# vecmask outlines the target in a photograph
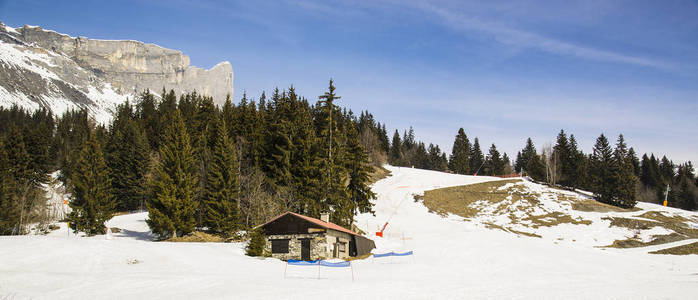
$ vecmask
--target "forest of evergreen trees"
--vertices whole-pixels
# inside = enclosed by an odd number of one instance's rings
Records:
[[[293,87],[283,91],[276,89],[268,100],[263,92],[256,102],[244,95],[237,106],[228,98],[222,107],[217,107],[211,98],[192,93],[176,97],[173,91],[157,96],[145,91],[134,103],[120,104],[109,126],[97,124],[90,119],[86,111],[70,111],[56,119],[46,111],[27,112],[15,107],[8,109],[0,108],[0,229],[3,234],[23,234],[26,224],[39,221],[40,208],[46,204],[42,188],[54,171],[59,170],[59,178],[70,192],[71,228],[92,234],[104,232],[104,223],[118,211],[148,210],[150,229],[164,238],[183,235],[196,230],[204,230],[228,237],[238,230],[253,227],[286,210],[317,217],[323,211],[331,211],[331,221],[349,227],[356,213],[371,212],[373,194],[369,186],[371,167],[385,162],[385,142],[379,140],[379,132],[386,130],[367,112],[358,117],[337,105],[339,98],[331,81],[328,90],[314,106],[296,93]]]
[[[522,150],[518,152],[513,165],[506,153],[499,153],[495,144],[491,145],[487,153],[483,154],[477,136],[471,143],[463,128],[459,129],[454,140],[451,155],[447,158],[437,145],[430,144],[426,148],[424,143],[415,141],[414,132],[412,127],[401,135],[395,130],[388,152],[388,162],[392,165],[453,172],[457,174],[499,176],[515,173],[524,174],[537,181],[566,188],[592,191],[599,201],[621,207],[632,207],[639,201],[661,204],[666,198],[668,206],[694,211],[698,202],[698,180],[691,162],[675,164],[664,155],[660,160],[652,154],[643,154],[641,161],[632,147],[628,147],[622,135],[619,136],[613,149],[608,140],[603,134],[599,136],[590,154],[586,154],[579,148],[574,135],[567,135],[562,129],[558,135],[555,145],[547,145],[538,150],[529,137]]]
[[[216,107],[212,98],[193,93],[177,96],[171,91],[158,96],[145,91],[133,102],[119,105],[110,124],[96,124],[85,111],[69,111],[58,118],[45,110],[28,112],[16,107],[0,109],[0,235],[24,234],[28,225],[47,222],[45,188],[55,170],[70,194],[71,228],[93,234],[105,232],[104,223],[118,211],[148,210],[150,229],[164,238],[184,235],[198,229],[227,237],[242,229],[249,229],[286,210],[316,217],[323,211],[331,211],[331,221],[349,227],[356,213],[371,212],[370,173],[384,164],[452,172],[457,174],[498,175],[521,173],[548,184],[592,191],[599,201],[622,207],[633,207],[637,201],[662,203],[666,196],[669,206],[695,210],[698,199],[698,181],[691,163],[675,164],[665,156],[660,159],[651,154],[639,157],[620,134],[613,148],[603,133],[596,141],[591,153],[585,154],[578,146],[575,137],[560,131],[555,144],[538,149],[529,137],[513,164],[506,153],[500,153],[494,143],[484,154],[476,136],[471,143],[463,128],[458,129],[449,157],[436,145],[416,141],[412,127],[401,134],[396,130],[390,141],[385,124],[376,121],[370,113],[362,112],[357,116],[336,104],[340,99],[331,80],[328,90],[313,104],[296,93],[293,86],[286,90],[275,89],[269,99],[264,92],[255,101],[244,94],[237,105],[228,98],[222,107]]]

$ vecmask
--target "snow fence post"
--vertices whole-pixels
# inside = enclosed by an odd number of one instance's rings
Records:
[[[286,273],[288,265],[288,261],[286,261],[286,263],[284,271],[284,280],[286,277]]]
[[[352,275],[352,282],[354,282],[354,278],[353,265],[350,260],[349,262]]]

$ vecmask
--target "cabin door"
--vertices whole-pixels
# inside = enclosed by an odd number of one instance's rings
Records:
[[[302,239],[304,240],[301,240],[301,260],[308,261],[310,260],[310,240],[306,239]]]

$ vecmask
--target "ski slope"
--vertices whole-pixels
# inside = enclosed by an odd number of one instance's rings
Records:
[[[465,222],[457,216],[442,217],[429,212],[421,202],[414,202],[413,195],[435,188],[467,184],[500,179],[457,175],[406,168],[388,167],[393,175],[374,184],[377,195],[375,215],[363,214],[357,217],[357,225],[372,232],[391,219],[383,238],[376,238],[377,252],[414,250],[415,256],[361,260],[353,262],[354,282],[349,268],[321,268],[319,276],[317,267],[289,266],[284,277],[285,263],[274,259],[261,259],[244,256],[244,243],[183,243],[153,242],[146,224],[147,212],[115,217],[108,224],[125,230],[108,240],[104,236],[86,237],[69,236],[64,227],[45,236],[0,237],[0,299],[192,299],[502,299],[694,299],[698,292],[698,256],[648,255],[646,249],[602,249],[585,240],[575,243],[559,243],[553,238],[531,238],[486,228],[476,221]]]

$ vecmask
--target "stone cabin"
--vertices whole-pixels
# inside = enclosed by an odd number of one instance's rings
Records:
[[[321,219],[317,219],[291,212],[286,212],[260,226],[266,234],[265,252],[271,253],[272,257],[284,260],[294,259],[299,260],[310,260],[355,257],[367,254],[376,247],[373,241],[339,225],[329,222],[329,214],[322,214]]]

